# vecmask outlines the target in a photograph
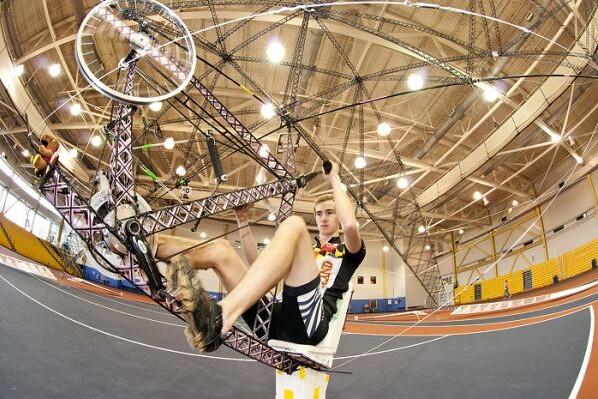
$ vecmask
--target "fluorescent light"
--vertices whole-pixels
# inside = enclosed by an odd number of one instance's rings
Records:
[[[416,74],[412,74],[407,78],[407,83],[408,87],[412,90],[417,90],[421,89],[424,85],[424,81],[422,77]]]
[[[284,47],[280,42],[276,41],[271,43],[270,43],[266,51],[267,56],[270,61],[274,63],[280,63],[284,57],[286,52]]]
[[[378,125],[377,129],[377,133],[381,136],[388,136],[391,132],[391,127],[388,123],[384,122],[382,122]]]
[[[404,189],[408,187],[409,185],[409,181],[404,177],[400,177],[397,181],[397,185],[399,189]]]
[[[49,73],[51,77],[56,77],[60,75],[61,71],[61,66],[58,64],[53,64],[48,67],[48,73]]]
[[[364,157],[359,156],[355,159],[354,164],[354,165],[357,169],[361,169],[365,167],[367,163]]]
[[[272,119],[276,114],[276,112],[273,104],[271,103],[266,103],[261,105],[261,114],[263,118],[268,119]]]
[[[172,150],[174,148],[175,142],[173,138],[171,137],[169,137],[165,139],[163,143],[163,147],[168,150]]]

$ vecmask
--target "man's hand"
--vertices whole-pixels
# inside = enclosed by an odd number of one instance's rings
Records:
[[[253,204],[247,204],[243,205],[233,209],[237,222],[239,225],[246,224],[248,223],[249,217],[249,212],[252,207],[253,207]]]
[[[328,181],[333,176],[338,176],[339,174],[339,168],[338,164],[334,163],[335,162],[327,161],[330,163],[331,167],[329,173],[326,173],[326,169],[323,164],[322,169],[323,175]]]

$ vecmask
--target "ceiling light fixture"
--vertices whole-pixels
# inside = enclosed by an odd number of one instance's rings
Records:
[[[388,123],[384,122],[382,122],[378,125],[377,129],[377,133],[381,136],[384,137],[389,135],[391,132],[391,127]]]
[[[58,64],[53,64],[48,67],[48,72],[51,77],[56,77],[60,75],[61,71],[61,66]]]
[[[384,251],[382,252],[387,252],[389,251],[389,247],[385,245],[386,246],[383,246],[382,250]]]
[[[272,222],[276,220],[276,214],[274,213],[270,213],[268,216],[268,220]]]
[[[154,112],[157,112],[161,110],[163,105],[162,102],[153,102],[149,104],[149,109]]]
[[[418,228],[418,232],[420,233],[424,233],[426,230],[426,228],[422,225],[421,224]]]
[[[483,195],[478,191],[475,191],[473,194],[473,196],[474,200],[478,201],[478,200],[482,199]]]
[[[98,135],[94,135],[91,140],[91,142],[92,146],[97,147],[99,147],[100,146],[102,142],[102,138]]]
[[[488,102],[492,102],[496,101],[499,95],[499,93],[494,87],[490,86],[486,86],[484,89],[484,94],[483,92],[484,99]]]
[[[286,52],[284,47],[281,43],[277,41],[272,41],[268,46],[266,52],[268,58],[271,62],[276,63],[280,63],[284,57]]]
[[[169,137],[165,139],[163,143],[163,147],[168,150],[172,150],[174,148],[175,142],[173,138],[171,137]]]
[[[82,109],[81,105],[77,103],[73,103],[70,107],[70,113],[74,116],[76,116],[80,114],[82,110]]]
[[[364,157],[359,156],[355,159],[354,164],[354,166],[358,169],[360,169],[365,168],[365,167],[367,163]]]
[[[562,136],[556,133],[552,133],[550,134],[551,142],[555,144],[556,144],[560,142],[562,138],[560,137]]]
[[[270,152],[269,146],[267,144],[263,144],[259,147],[258,154],[259,156],[263,158],[268,157],[268,156]]]
[[[519,203],[518,201],[514,199],[513,201],[512,199],[512,206],[515,207],[520,204]]]
[[[18,77],[22,75],[24,72],[24,65],[20,64],[16,66],[15,66],[13,74],[14,74],[14,77]]]
[[[263,244],[265,245],[269,245],[270,243],[270,239],[266,238],[263,239]]]
[[[578,165],[579,163],[580,165],[584,163],[584,161],[582,157],[577,154],[573,154],[573,156],[575,159]]]
[[[408,187],[409,186],[409,182],[407,178],[403,177],[400,177],[397,181],[397,185],[399,189],[404,189]]]
[[[463,229],[459,229],[459,233],[460,235],[464,234],[464,230]]]
[[[30,155],[30,153],[28,149],[24,149],[21,153],[24,157],[29,157]]]
[[[175,172],[177,175],[182,177],[183,176],[186,174],[186,170],[184,166],[181,165],[176,168]]]
[[[261,105],[261,114],[263,118],[268,119],[272,119],[276,114],[276,112],[273,104],[271,103],[266,103]]]
[[[407,80],[407,84],[409,88],[410,89],[414,91],[416,90],[420,90],[424,85],[424,81],[422,77],[420,75],[416,74],[410,74]]]
[[[200,231],[200,238],[206,238],[207,236],[207,234],[206,233],[202,231],[201,233]]]
[[[425,249],[429,251],[431,248],[431,247],[429,244],[425,246]]]

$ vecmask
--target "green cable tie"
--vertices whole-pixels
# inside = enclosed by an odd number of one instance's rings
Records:
[[[144,167],[142,168],[143,172],[150,177],[153,181],[157,181],[158,179],[157,175],[152,171]]]

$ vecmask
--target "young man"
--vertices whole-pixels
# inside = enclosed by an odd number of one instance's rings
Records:
[[[337,166],[333,165],[329,174],[324,174],[331,184],[334,195],[318,199],[314,209],[319,232],[314,249],[304,220],[297,216],[292,216],[280,224],[270,243],[254,261],[249,269],[227,240],[218,240],[173,258],[168,268],[166,277],[169,290],[180,300],[186,312],[188,324],[185,332],[190,345],[201,351],[214,351],[223,343],[223,337],[241,315],[251,327],[255,318],[259,299],[280,281],[284,281],[282,302],[274,304],[271,321],[269,338],[289,341],[302,344],[317,345],[327,334],[329,321],[336,311],[336,301],[348,288],[348,284],[353,274],[365,256],[365,247],[359,233],[352,205],[341,183]],[[206,269],[212,268],[220,278],[228,293],[224,299],[217,303],[212,300],[195,277],[195,269]],[[159,236],[157,258],[163,258],[193,245],[195,241],[169,236]],[[344,230],[345,242],[341,242],[339,235],[340,226]]]

